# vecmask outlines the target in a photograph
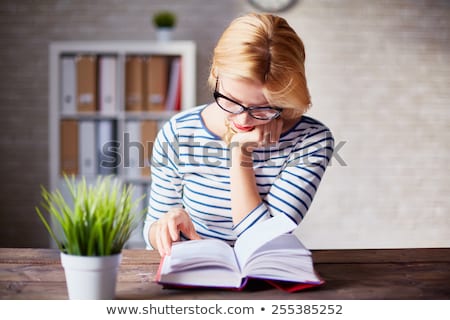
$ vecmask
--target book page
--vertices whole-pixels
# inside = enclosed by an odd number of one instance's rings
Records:
[[[300,255],[289,256],[274,253],[268,255],[260,256],[248,264],[245,269],[246,272],[249,277],[293,282],[310,283],[315,283],[319,284],[321,280],[316,273],[312,261],[309,256],[298,256]]]
[[[243,269],[243,273],[248,276],[255,278],[278,280],[307,283],[319,283],[322,281],[317,276],[314,270],[311,253],[300,241],[294,234],[284,234],[271,241],[266,243],[255,251],[248,260]]]
[[[225,242],[217,239],[205,239],[201,240],[193,240],[176,242],[172,246],[171,256],[165,256],[161,267],[158,282],[164,284],[185,287],[193,286],[198,287],[220,287],[237,288],[241,286],[242,280],[233,249]]]
[[[273,252],[280,253],[285,255],[294,254],[299,255],[310,256],[311,252],[303,245],[296,235],[290,233],[281,235],[266,243],[255,251],[252,254],[248,259],[247,263],[251,260],[261,255],[265,255]]]
[[[268,242],[283,234],[293,231],[297,226],[297,224],[287,217],[283,215],[278,215],[267,220],[257,223],[241,235],[236,242],[234,249],[239,266],[241,270],[251,255],[259,248]]]
[[[204,239],[200,240],[192,240],[176,242],[172,246],[171,255],[164,258],[163,273],[176,272],[192,269],[206,267],[217,267],[226,268],[239,273],[239,268],[238,268],[233,249],[225,242],[217,239]]]
[[[240,288],[244,282],[239,273],[233,272],[228,269],[216,267],[204,267],[206,268],[192,269],[181,272],[175,272],[167,274],[161,274],[161,275],[158,281],[159,283],[176,287],[202,287],[209,288],[213,287],[224,288]]]

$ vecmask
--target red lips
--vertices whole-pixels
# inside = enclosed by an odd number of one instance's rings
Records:
[[[233,121],[233,125],[237,130],[245,132],[251,131],[256,127],[254,126],[242,126],[234,122]]]

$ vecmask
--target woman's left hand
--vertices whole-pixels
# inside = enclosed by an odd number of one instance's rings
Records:
[[[264,124],[256,126],[253,130],[246,132],[239,132],[235,134],[231,140],[232,143],[237,143],[248,152],[254,151],[253,150],[258,147],[265,146],[278,142],[280,138],[282,130],[283,124],[283,119],[276,119]]]

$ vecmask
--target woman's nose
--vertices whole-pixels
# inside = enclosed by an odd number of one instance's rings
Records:
[[[236,120],[238,120],[240,124],[244,125],[249,124],[251,124],[253,122],[253,118],[249,115],[247,111],[245,111],[241,113],[234,116]]]

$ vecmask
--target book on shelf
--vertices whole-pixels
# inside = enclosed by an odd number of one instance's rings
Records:
[[[162,257],[155,281],[165,287],[186,288],[198,287],[213,288],[225,288],[235,290],[243,290],[250,280],[262,281],[282,290],[293,292],[321,285],[325,282],[315,270],[311,253],[292,232],[298,226],[284,215],[279,215],[267,220],[257,223],[240,236],[233,247],[223,241],[216,239],[188,240],[173,243],[170,255]]]
[[[106,56],[100,56],[99,61],[99,78],[98,76],[99,84],[98,83],[99,91],[99,112],[105,114],[113,114],[116,112],[117,108],[116,87],[117,79],[116,73],[117,74],[116,66],[117,64],[115,56]]]
[[[177,80],[177,84],[176,97],[175,101],[174,110],[178,112],[179,111],[181,110],[181,106],[182,84],[182,59],[180,58],[177,66],[178,70],[177,74],[176,72]]]
[[[149,162],[151,158],[152,147],[157,134],[158,126],[158,121],[152,120],[145,120],[141,121],[137,120],[130,120],[125,123],[124,148],[124,173],[127,178],[138,179],[142,177],[150,177],[150,169]]]
[[[181,108],[181,76],[182,69],[181,62],[181,57],[176,57],[172,59],[171,63],[169,81],[169,85],[167,95],[166,107],[165,109],[169,111],[179,111]]]
[[[97,110],[97,56],[93,55],[80,55],[76,57],[76,69],[77,107],[77,111],[82,112],[88,111],[92,112]]]
[[[141,140],[140,127],[140,121],[136,120],[130,120],[125,123],[124,137],[123,160],[123,169],[124,175],[128,178],[135,179],[141,177],[139,164],[140,154],[144,151],[140,141]]]
[[[60,174],[75,175],[83,176],[87,178],[94,177],[99,174],[103,175],[116,174],[119,148],[116,139],[116,134],[115,125],[113,120],[84,120],[64,119],[60,121]]]
[[[97,170],[98,174],[103,175],[111,175],[116,174],[117,164],[118,159],[117,155],[118,151],[118,142],[115,137],[115,128],[114,121],[108,120],[98,120],[97,123],[97,157],[98,161],[97,166]]]
[[[143,105],[144,101],[144,57],[140,56],[127,56],[125,64],[126,64],[125,69],[125,110],[128,111],[143,111],[144,109]]]
[[[145,59],[144,86],[144,97],[145,95],[144,107],[145,111],[160,111],[165,109],[165,105],[167,92],[168,78],[168,56],[149,56]]]
[[[74,114],[78,112],[93,112],[98,111],[104,114],[115,114],[118,109],[117,87],[120,82],[117,76],[117,57],[113,55],[80,54],[75,56],[61,56],[61,111],[65,114]],[[181,75],[182,69],[180,56],[155,55],[127,55],[125,59],[125,77],[124,81],[125,111],[179,111],[181,107]]]
[[[141,140],[143,144],[143,149],[144,151],[142,157],[143,166],[140,174],[144,177],[150,177],[150,163],[152,155],[153,147],[158,131],[159,125],[158,121],[151,120],[142,121],[141,128]]]
[[[65,174],[70,175],[77,175],[78,173],[79,161],[78,154],[79,134],[78,121],[74,120],[62,120],[60,123],[60,174],[61,176]]]
[[[97,173],[97,169],[98,165],[96,143],[96,121],[90,120],[79,121],[79,172],[81,176],[88,177],[94,177]]]
[[[76,71],[75,56],[63,56],[61,59],[61,84],[62,82],[61,91],[61,109],[64,114],[72,114],[76,113],[77,109],[76,104]]]

